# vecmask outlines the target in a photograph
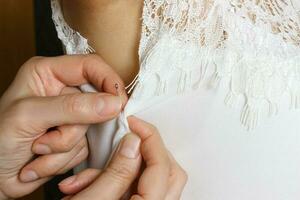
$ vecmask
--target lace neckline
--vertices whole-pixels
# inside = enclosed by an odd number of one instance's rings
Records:
[[[295,0],[209,0],[144,0],[142,31],[139,50],[140,62],[140,72],[129,88],[130,92],[134,90],[131,98],[138,100],[148,99],[156,96],[177,94],[196,89],[202,86],[217,87],[225,78],[230,80],[229,92],[224,102],[230,106],[236,105],[241,97],[245,101],[241,116],[241,123],[248,129],[255,128],[265,109],[270,116],[278,113],[280,102],[285,94],[289,94],[292,108],[300,108],[300,28],[299,24],[300,20],[299,3]],[[87,53],[94,52],[88,44],[88,41],[77,32],[71,29],[64,20],[58,0],[52,0],[53,18],[58,34],[66,49],[67,54]]]
[[[84,54],[95,53],[95,50],[88,44],[88,40],[84,37],[77,31],[71,28],[65,20],[63,14],[61,6],[59,0],[51,0],[52,16],[53,21],[57,31],[59,39],[62,41],[64,47],[67,54]]]

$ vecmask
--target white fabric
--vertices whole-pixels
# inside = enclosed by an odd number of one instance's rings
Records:
[[[299,155],[300,151],[300,114],[298,109],[300,102],[300,4],[297,0],[144,0],[142,35],[139,50],[140,60],[140,72],[132,87],[133,93],[124,111],[119,118],[108,123],[91,127],[88,134],[91,150],[89,167],[103,167],[112,150],[128,130],[126,117],[133,114],[156,125],[159,129],[167,145],[176,158],[189,173],[189,182],[182,199],[194,200],[295,200],[300,198],[300,159]],[[64,45],[68,54],[88,53],[92,51],[86,39],[68,26],[64,20],[57,0],[52,0],[53,18],[57,28],[58,34]],[[83,91],[94,91],[88,85],[82,87]]]

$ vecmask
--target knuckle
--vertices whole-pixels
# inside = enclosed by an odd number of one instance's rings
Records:
[[[83,66],[85,66],[91,70],[92,69],[99,67],[99,65],[103,65],[104,61],[97,55],[91,54],[89,55],[85,55],[84,59],[83,60]]]
[[[84,104],[83,104],[81,96],[77,94],[73,94],[73,95],[64,96],[62,104],[63,108],[63,112],[66,113],[74,114],[83,112],[84,110]]]
[[[87,126],[79,125],[76,125],[68,127],[68,131],[70,135],[80,135],[80,136],[85,133],[86,133],[87,129]]]
[[[34,70],[35,72],[37,68],[44,59],[45,58],[41,57],[36,56],[34,57],[33,57],[28,60],[22,65],[18,71],[18,75],[19,74],[25,75],[26,74],[31,74]]]
[[[82,159],[82,161],[86,159],[88,157],[89,153],[88,148],[84,148],[82,151],[81,161]]]
[[[158,128],[152,124],[149,124],[149,128],[153,133],[157,133],[158,132]]]
[[[134,173],[133,169],[129,166],[125,164],[121,164],[119,165],[112,165],[107,168],[106,171],[112,178],[120,183],[124,183],[124,181],[130,181]]]
[[[84,60],[85,64],[87,64],[87,66],[96,64],[103,63],[103,61],[101,57],[95,54],[87,54],[89,55],[85,55],[85,59]]]
[[[89,70],[86,70],[90,72],[90,75],[97,74],[97,68],[98,70],[100,65],[101,67],[103,72],[107,71],[108,70],[107,65],[104,61],[100,56],[93,54],[89,54],[91,55],[86,55],[83,61],[83,66],[84,66]],[[84,75],[87,76],[87,74]]]
[[[69,138],[63,138],[62,140],[61,138],[59,145],[59,149],[66,152],[66,151],[70,151],[73,147],[73,144]]]
[[[43,60],[43,57],[37,56],[33,56],[35,57],[32,57],[26,62],[24,66],[27,66],[25,67],[29,66],[36,65]]]
[[[73,150],[74,148],[74,151],[79,151],[85,147],[87,147],[87,143],[86,138],[80,140],[80,138],[78,138],[79,135],[72,132],[68,133],[60,133],[65,135],[63,137],[62,135],[60,142],[58,144],[58,149],[61,151],[67,152]]]
[[[87,147],[87,142],[85,138],[83,139],[78,143],[77,148],[80,150],[86,147]]]
[[[35,56],[31,58],[22,66],[20,71],[26,71],[30,70],[31,71],[38,68],[39,67],[41,63],[45,61],[45,58],[43,57]]]
[[[158,130],[157,127],[153,126],[155,125],[149,124],[148,125],[145,129],[146,135],[150,136],[153,135],[157,135],[158,134]]]
[[[44,58],[40,56],[34,56],[32,57],[27,61],[30,63],[35,63],[40,61]]]

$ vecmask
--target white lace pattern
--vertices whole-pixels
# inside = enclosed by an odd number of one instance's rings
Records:
[[[71,55],[74,54],[86,54],[93,53],[94,49],[93,48],[89,46],[87,39],[83,37],[80,33],[72,29],[66,22],[63,16],[63,13],[60,5],[59,0],[51,0],[52,14],[52,18],[56,28],[58,35],[59,38],[62,42],[64,46],[65,50],[66,53]]]
[[[247,129],[253,129],[258,123],[261,113],[267,106],[269,115],[277,114],[279,103],[285,94],[289,94],[292,108],[300,108],[300,3],[296,0],[145,0],[144,4],[142,34],[139,51],[140,59],[140,71],[138,77],[133,85],[134,89],[132,98],[141,99],[149,98],[158,95],[168,95],[181,93],[198,88],[203,85],[217,87],[219,83],[225,79],[230,79],[230,89],[225,100],[227,105],[233,105],[242,97],[246,101],[241,114],[241,122]],[[68,26],[64,20],[57,0],[52,0],[53,18],[59,36],[66,48],[67,54],[82,53],[88,53],[92,51],[86,39]]]

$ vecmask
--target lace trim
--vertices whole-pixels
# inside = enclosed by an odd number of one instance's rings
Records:
[[[234,0],[231,4],[236,11],[238,15],[249,20],[254,24],[261,27],[268,29],[269,32],[279,35],[283,38],[283,40],[296,45],[299,46],[300,42],[300,38],[299,31],[300,33],[299,24],[299,20],[296,13],[294,8],[292,2],[279,0],[271,0],[255,1],[257,2],[251,1],[244,1],[242,4],[240,0]]]
[[[234,0],[230,1],[206,0],[201,1],[191,0],[171,0],[165,1],[149,0],[145,2],[144,15],[143,35],[140,52],[141,60],[141,67],[133,98],[150,98],[157,95],[181,93],[193,89],[197,89],[201,86],[216,87],[220,81],[229,78],[230,82],[230,90],[224,101],[229,106],[235,105],[239,100],[244,98],[245,102],[241,115],[241,123],[249,130],[254,129],[259,122],[262,114],[266,109],[269,116],[277,114],[280,101],[285,93],[289,94],[291,99],[291,108],[300,108],[300,49],[299,8],[296,13],[295,5],[288,1],[268,0],[253,1],[249,0]]]
[[[65,48],[66,53],[69,54],[84,54],[95,53],[95,51],[92,47],[88,45],[88,40],[85,38],[78,32],[72,29],[66,22],[63,16],[63,13],[60,4],[59,0],[51,0],[52,16],[53,21],[55,25],[57,31],[58,37],[62,42]]]
[[[191,90],[197,89],[201,86],[216,87],[225,79],[230,79],[230,90],[225,99],[225,103],[230,106],[235,105],[239,100],[244,98],[245,102],[241,115],[241,123],[250,130],[256,127],[265,109],[270,116],[278,113],[278,105],[282,98],[283,94],[289,94],[291,99],[291,108],[300,108],[300,52],[299,48],[300,42],[299,15],[299,3],[286,0],[204,0],[145,0],[144,4],[142,34],[139,51],[140,59],[140,73],[128,88],[129,92],[133,91],[132,98],[143,99],[161,95],[169,95],[181,93]],[[63,19],[59,5],[56,0],[52,0],[53,13],[59,36],[68,49],[67,53],[78,52],[85,52],[88,48],[87,40],[82,37],[79,33],[75,32],[75,37],[69,31],[73,32]]]

